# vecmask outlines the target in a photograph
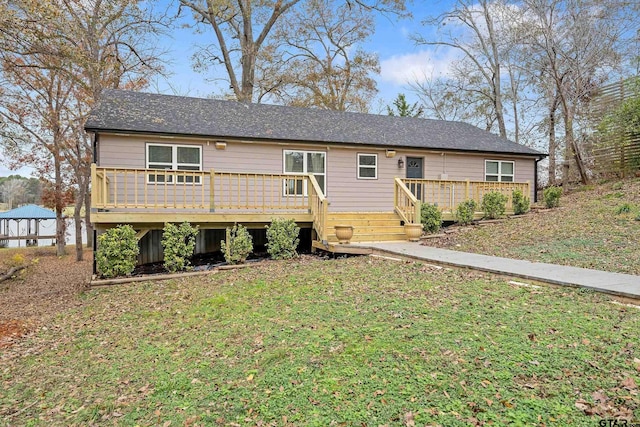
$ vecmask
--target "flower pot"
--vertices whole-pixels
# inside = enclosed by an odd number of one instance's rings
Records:
[[[423,225],[421,224],[405,224],[404,227],[405,233],[409,241],[418,241],[422,235],[423,231]]]
[[[353,235],[353,226],[347,225],[335,225],[335,234],[340,244],[346,244],[350,243],[350,241]]]

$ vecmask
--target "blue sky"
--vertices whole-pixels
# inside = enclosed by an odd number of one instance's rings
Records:
[[[433,29],[422,26],[420,22],[426,17],[435,15],[447,9],[453,0],[416,0],[408,7],[413,15],[412,19],[397,19],[381,16],[376,19],[376,30],[370,40],[363,45],[364,49],[378,54],[381,66],[381,74],[375,77],[378,84],[379,93],[377,99],[371,103],[371,113],[384,113],[384,106],[390,104],[398,93],[405,93],[409,101],[414,102],[416,98],[407,87],[407,82],[426,75],[444,73],[453,56],[449,52],[417,45],[409,38],[411,34],[419,33],[426,36],[433,33]],[[166,59],[170,62],[166,69],[172,74],[167,78],[159,78],[147,89],[148,91],[202,97],[223,93],[228,84],[222,81],[214,83],[206,81],[212,74],[204,74],[193,71],[191,58],[195,50],[195,44],[213,40],[214,35],[210,32],[203,35],[194,34],[194,30],[187,28],[176,28],[157,43],[169,51]],[[7,163],[0,152],[0,177],[18,173],[25,176],[31,176],[31,168],[22,168],[16,171],[9,170]],[[226,74],[220,65],[216,72],[222,79]]]

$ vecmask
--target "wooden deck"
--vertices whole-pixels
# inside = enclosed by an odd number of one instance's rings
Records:
[[[239,222],[248,228],[262,228],[276,218],[293,219],[300,227],[313,229],[313,247],[325,250],[343,248],[337,244],[334,227],[342,224],[354,226],[353,242],[367,242],[405,240],[404,224],[419,223],[421,204],[425,202],[437,204],[445,221],[454,220],[455,208],[463,201],[473,199],[479,204],[485,193],[497,190],[508,197],[507,212],[512,211],[511,195],[516,188],[530,195],[530,183],[462,181],[394,178],[394,201],[388,212],[330,212],[329,203],[313,175],[268,174],[209,171],[179,171],[152,169],[109,168],[92,165],[92,199],[91,220],[99,231],[121,224],[132,224],[142,238],[149,230],[162,228],[166,222],[189,222],[203,229],[223,229]],[[476,212],[476,218],[482,217],[482,212]]]

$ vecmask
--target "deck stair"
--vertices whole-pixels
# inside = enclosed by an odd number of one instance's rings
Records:
[[[350,225],[354,227],[354,233],[351,242],[397,241],[406,240],[403,224],[401,219],[396,213],[376,212],[350,212],[346,213],[330,213],[327,218],[328,238],[329,243],[338,243],[333,226],[338,225]]]

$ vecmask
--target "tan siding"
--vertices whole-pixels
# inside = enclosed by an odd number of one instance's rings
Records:
[[[440,179],[442,174],[446,174],[448,180],[484,180],[484,161],[488,159],[515,160],[511,157],[504,156],[425,152],[417,150],[396,150],[397,154],[391,158],[387,158],[384,149],[346,148],[299,144],[300,145],[227,142],[225,150],[216,149],[214,141],[197,141],[181,139],[167,139],[152,137],[100,135],[99,154],[100,166],[145,168],[145,142],[172,144],[203,145],[203,169],[230,172],[283,173],[283,150],[295,149],[326,152],[327,164],[326,189],[331,212],[368,211],[393,211],[393,181],[395,177],[405,177],[406,168],[401,169],[397,168],[398,158],[411,156],[424,158],[424,177],[428,179]],[[378,154],[378,178],[374,180],[357,179],[357,153]],[[515,178],[517,182],[530,181],[533,195],[534,159],[517,159],[515,166]],[[209,189],[208,183],[204,182],[205,195]]]

